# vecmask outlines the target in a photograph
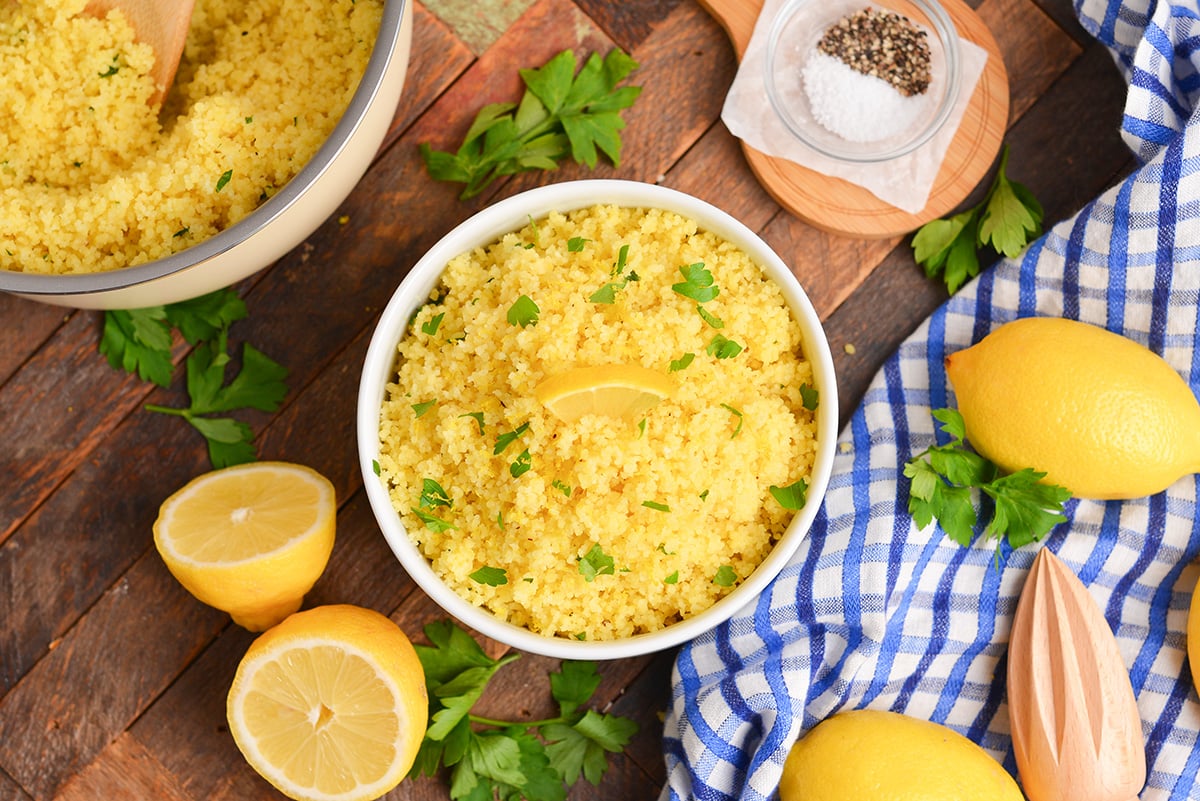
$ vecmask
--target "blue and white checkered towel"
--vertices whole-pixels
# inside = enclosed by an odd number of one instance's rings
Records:
[[[970,345],[1007,320],[1034,315],[1076,318],[1120,332],[1159,353],[1200,392],[1200,121],[1194,113],[1200,94],[1200,8],[1193,2],[1076,0],[1077,13],[1087,30],[1110,47],[1130,86],[1122,132],[1142,164],[1134,174],[1034,243],[1020,259],[1003,261],[960,291],[919,328],[881,369],[843,433],[829,491],[810,535],[789,565],[759,599],[716,630],[687,645],[677,657],[664,741],[669,781],[663,798],[766,800],[774,795],[788,749],[803,733],[838,710],[867,707],[893,710],[943,723],[978,742],[1016,775],[1005,695],[1005,658],[1012,615],[1037,545],[1003,553],[998,568],[991,545],[958,546],[935,525],[918,531],[907,512],[908,486],[901,466],[936,437],[931,410],[955,405],[943,367],[943,356]],[[1200,703],[1186,664],[1185,630],[1190,596],[1200,572],[1200,521],[1197,478],[1192,475],[1156,496],[1125,502],[1069,501],[1068,519],[1043,542],[1080,576],[1116,634],[1141,713],[1149,770],[1142,801],[1200,799]]]

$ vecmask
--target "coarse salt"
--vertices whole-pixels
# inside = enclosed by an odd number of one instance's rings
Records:
[[[905,96],[885,80],[858,72],[841,60],[814,50],[803,69],[803,83],[813,118],[827,130],[850,142],[873,142],[883,140],[907,131],[926,114],[929,100],[929,94]]]

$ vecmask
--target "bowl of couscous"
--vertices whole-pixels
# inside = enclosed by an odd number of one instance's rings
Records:
[[[368,499],[385,538],[407,573],[446,611],[477,631],[522,650],[561,658],[608,659],[667,649],[714,627],[759,593],[793,555],[817,514],[832,465],[838,410],[832,358],[818,316],[788,266],[751,230],[705,201],[664,187],[632,181],[586,180],[549,185],[502,200],[460,224],[422,257],[403,280],[378,321],[361,374],[357,413],[358,446]]]
[[[154,57],[117,15],[95,20],[81,13],[86,0],[18,0],[0,4],[0,68],[6,75],[0,99],[0,290],[54,304],[87,308],[131,308],[179,301],[227,286],[273,263],[315,230],[335,210],[366,171],[394,117],[407,70],[412,34],[413,0],[197,0],[179,73],[161,108],[147,102],[155,87],[148,73]]]

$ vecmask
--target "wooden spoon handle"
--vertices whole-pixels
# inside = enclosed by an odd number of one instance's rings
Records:
[[[174,79],[187,36],[194,7],[194,0],[89,0],[83,10],[84,14],[102,19],[110,10],[117,10],[123,13],[133,30],[137,41],[151,46],[155,53],[155,62],[151,75],[155,82],[156,90],[150,101],[152,105],[160,105]]]
[[[1018,604],[1010,639],[1007,684],[1014,750],[1025,793],[1031,801],[1135,801],[1147,775],[1140,717],[1127,671],[1111,629],[1085,587],[1065,564],[1044,547],[1035,559]]]

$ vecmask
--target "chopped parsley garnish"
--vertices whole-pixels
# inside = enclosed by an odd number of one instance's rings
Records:
[[[530,470],[532,466],[531,455],[527,448],[510,464],[510,473],[513,478],[517,478]]]
[[[714,285],[714,280],[711,272],[705,268],[704,263],[699,262],[689,265],[682,266],[678,269],[684,277],[685,281],[671,285],[672,289],[677,293],[700,303],[706,303],[719,295],[719,288]]]
[[[412,405],[411,407],[414,411],[416,418],[420,418],[436,405],[437,401],[436,399],[428,401],[420,402]]]
[[[567,244],[568,252],[581,252],[585,249],[586,243],[591,241],[590,239],[578,236],[569,238]]]
[[[438,482],[433,479],[426,477],[423,481],[422,491],[419,500],[419,504],[421,508],[435,508],[440,506],[449,508],[453,506],[453,502],[446,491]]]
[[[780,505],[787,509],[796,511],[804,508],[806,503],[807,483],[803,478],[785,487],[772,485],[768,488],[770,493]]]
[[[564,494],[568,498],[573,494],[573,488],[560,480],[556,479],[552,482],[551,486]]]
[[[493,455],[499,455],[511,444],[521,437],[529,428],[529,423],[525,422],[515,430],[497,435],[493,452]]]
[[[719,318],[704,309],[701,305],[697,305],[696,310],[704,321],[711,327],[715,329],[719,329],[724,328],[724,322]]]
[[[376,476],[381,476],[381,467],[379,461],[376,459],[372,459],[372,470]]]
[[[630,281],[636,281],[640,280],[637,274],[632,271],[623,279],[607,283],[589,297],[589,302],[610,305],[615,303],[616,292],[624,289]],[[625,244],[619,249],[618,258],[610,273],[611,277],[617,277],[622,275],[627,264],[629,245]]]
[[[457,530],[457,526],[449,522],[437,517],[430,513],[424,511],[417,507],[410,507],[412,512],[431,530],[438,533],[450,530]]]
[[[584,576],[585,580],[590,583],[599,575],[611,575],[615,573],[615,562],[613,558],[604,553],[602,546],[597,543],[582,557],[578,561],[580,574]]]
[[[679,577],[679,572],[680,571],[676,570],[662,580],[664,584],[673,585],[678,583]]]
[[[677,552],[673,551],[667,551],[665,543],[661,543],[657,546],[656,550],[666,555],[676,555]]]
[[[817,389],[806,384],[802,384],[799,389],[801,396],[803,407],[810,411],[815,411],[819,403],[819,395]]]
[[[740,433],[742,429],[744,421],[744,416],[743,412],[727,404],[722,403],[721,406],[733,414],[737,417],[737,423],[735,429],[730,438],[736,438]]]
[[[670,509],[669,505],[663,503],[647,500],[642,502],[641,506],[661,512],[669,512]]]
[[[442,312],[434,316],[421,325],[421,331],[430,336],[435,335],[446,313]]]
[[[459,415],[460,418],[465,417],[471,418],[475,420],[477,424],[479,433],[482,435],[485,429],[484,416],[482,412],[471,412]]]
[[[173,238],[181,238],[185,236],[190,233],[190,227],[183,227],[175,232],[173,235]]]
[[[108,78],[112,77],[118,73],[120,69],[118,63],[119,55],[113,55],[112,62],[104,72],[98,73],[99,77],[104,78]]]
[[[710,490],[706,489],[700,493],[699,497],[702,501],[706,501],[708,496],[709,496]]]
[[[494,587],[508,584],[507,572],[505,569],[488,566],[484,566],[469,574],[469,578],[478,583]]]
[[[669,367],[669,372],[676,372],[687,368],[694,360],[696,354],[689,352],[679,358],[671,361]]]
[[[536,303],[527,295],[522,295],[512,304],[507,313],[507,321],[514,326],[525,327],[535,325],[538,321],[540,310]]]
[[[717,333],[707,347],[706,352],[710,355],[720,359],[726,359],[736,357],[743,349],[740,344]]]
[[[218,192],[222,191],[228,184],[232,177],[233,171],[231,169],[224,172],[217,181],[215,187],[215,191]]]
[[[737,579],[737,576],[731,565],[721,565],[718,569],[713,578],[713,583],[723,587],[728,587],[733,586]]]

